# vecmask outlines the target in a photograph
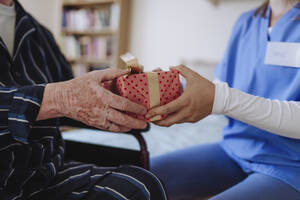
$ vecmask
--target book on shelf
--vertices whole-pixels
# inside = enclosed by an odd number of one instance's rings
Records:
[[[117,30],[118,28],[119,19],[120,13],[120,8],[118,3],[114,3],[109,7],[77,8],[73,8],[65,7],[63,13],[62,26],[64,30],[69,31],[95,31],[108,30],[106,29]]]
[[[110,58],[112,56],[113,42],[114,39],[110,37],[98,36],[99,37],[82,36],[78,37],[71,35],[67,35],[69,36],[64,36],[63,42],[64,41],[63,47],[66,57],[70,60],[74,60],[82,58],[92,60],[106,60]]]
[[[77,63],[72,65],[72,69],[73,71],[74,77],[78,77],[83,75],[87,73],[88,72],[98,70],[104,70],[110,68],[109,66],[104,64],[92,65],[88,67],[86,65]]]
[[[67,58],[72,65],[73,72],[76,77],[80,76],[90,71],[97,70],[101,70],[117,65],[118,51],[120,42],[118,36],[118,32],[122,29],[120,17],[121,6],[120,2],[110,1],[78,0],[73,0],[68,4],[63,4],[63,10],[61,22],[62,30],[62,48]],[[91,4],[87,3],[91,1]]]
[[[89,71],[102,70],[109,69],[110,67],[106,65],[93,65],[89,67]]]
[[[120,5],[116,3],[112,4],[110,11],[111,11],[110,14],[110,26],[111,30],[115,31],[116,30],[117,30],[119,25],[120,11]]]

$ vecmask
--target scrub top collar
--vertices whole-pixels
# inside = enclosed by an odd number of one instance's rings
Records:
[[[300,2],[299,2],[293,7],[299,9],[300,9]]]
[[[279,19],[279,20],[283,18],[285,16],[290,14],[291,13],[295,14],[295,16],[293,17],[296,17],[291,19],[293,20],[297,17],[299,17],[300,15],[300,2],[299,2],[293,7]],[[270,17],[271,11],[270,5],[269,4],[266,12],[266,17],[263,17],[269,21]]]
[[[300,20],[295,18],[299,18],[300,14],[300,2],[299,2],[292,8],[287,12],[276,22],[272,28],[272,31],[269,35],[268,32],[270,20],[271,10],[270,5],[268,6],[266,14],[266,17],[263,18],[265,22],[264,23],[264,27],[266,36],[268,41],[276,40],[276,33],[278,33],[281,29],[282,26],[291,20],[291,21],[298,20]]]

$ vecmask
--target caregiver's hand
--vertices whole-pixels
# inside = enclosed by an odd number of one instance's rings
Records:
[[[145,128],[147,124],[143,121],[130,117],[121,111],[127,111],[139,114],[146,114],[147,111],[145,107],[132,102],[124,98],[114,94],[101,86],[101,82],[112,80],[120,76],[124,75],[129,72],[122,70],[105,70],[103,71],[94,71],[78,78],[63,82],[47,84],[44,92],[44,96],[37,120],[41,120],[46,119],[60,117],[64,116],[84,123],[87,125],[92,126],[97,128],[114,132],[126,132],[132,129],[141,129]]]
[[[213,106],[215,89],[215,85],[211,82],[185,66],[181,65],[170,69],[179,71],[181,75],[185,78],[187,82],[185,91],[180,97],[166,105],[154,108],[149,111],[146,117],[150,118],[157,115],[168,114],[168,116],[166,119],[156,122],[157,125],[164,126],[168,127],[174,124],[189,122],[196,122],[211,114]]]

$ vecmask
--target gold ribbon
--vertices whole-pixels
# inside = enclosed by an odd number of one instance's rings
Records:
[[[129,69],[131,74],[136,74],[143,73],[143,67],[139,64],[138,60],[135,56],[130,53],[125,53],[127,54],[121,55],[121,59],[125,62],[128,69]]]
[[[135,66],[139,66],[138,60],[135,58],[133,59],[132,59],[126,62],[127,67]]]
[[[150,108],[152,108],[160,105],[160,92],[159,85],[158,74],[155,72],[149,72],[147,73],[146,73],[148,81],[149,96]],[[152,122],[157,121],[162,119],[161,115],[158,115],[153,117],[149,120]]]
[[[149,96],[150,108],[157,107],[155,106],[160,106],[160,92],[159,85],[158,74],[155,72],[147,72],[146,75],[148,80]],[[130,53],[127,53],[123,55],[122,54],[121,58],[126,64],[131,73],[141,73],[143,72],[143,68],[139,63],[137,58]],[[157,121],[162,119],[161,115],[158,115],[153,117],[149,120],[152,122]]]

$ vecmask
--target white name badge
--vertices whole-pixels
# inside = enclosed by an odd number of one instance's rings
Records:
[[[286,66],[291,67],[295,67],[300,68],[300,43],[277,42],[268,42],[265,60],[265,64],[270,65]]]

